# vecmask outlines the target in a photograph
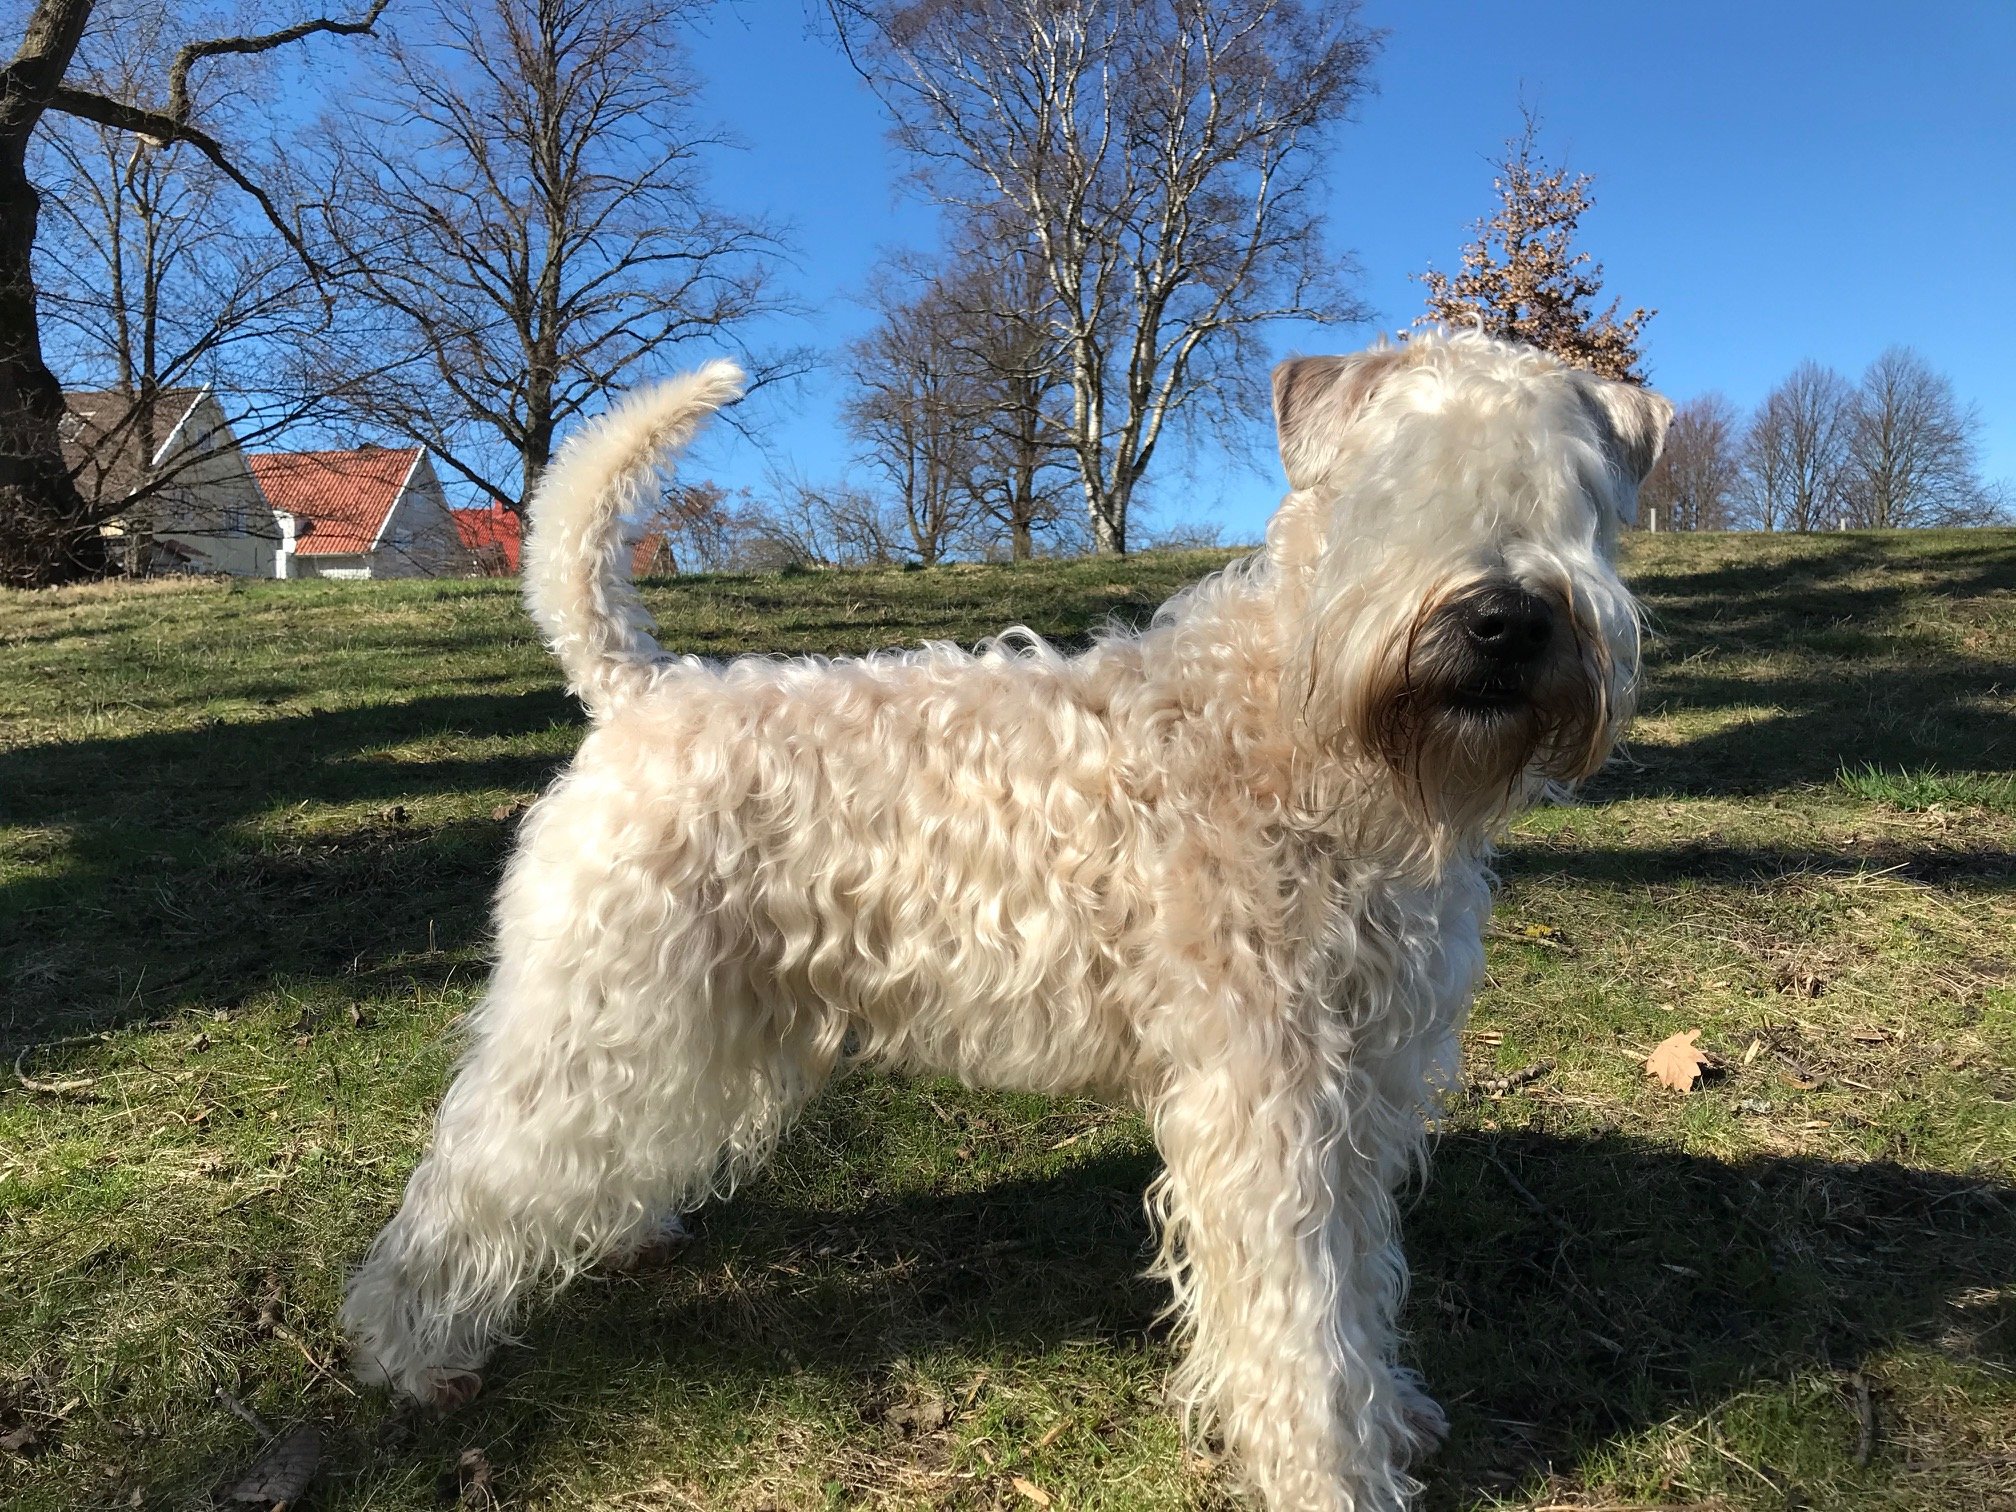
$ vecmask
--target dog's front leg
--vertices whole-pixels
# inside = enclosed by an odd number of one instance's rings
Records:
[[[1268,1512],[1395,1512],[1417,1487],[1404,1468],[1417,1436],[1407,1430],[1405,1397],[1393,1371],[1393,1311],[1403,1286],[1385,1163],[1362,1145],[1375,1092],[1366,1078],[1260,1015],[1232,1015],[1218,1022],[1205,1050],[1173,1073],[1154,1109],[1155,1132],[1166,1166],[1150,1198],[1162,1229],[1159,1269],[1172,1283],[1187,1352],[1172,1384],[1199,1427],[1214,1426]]]

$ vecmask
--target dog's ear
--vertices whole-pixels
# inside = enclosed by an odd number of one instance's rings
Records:
[[[1575,376],[1579,392],[1602,425],[1609,448],[1619,467],[1634,485],[1642,483],[1660,457],[1675,408],[1664,396],[1632,383],[1603,378],[1579,372]]]
[[[1407,354],[1404,346],[1381,346],[1350,356],[1293,357],[1279,364],[1273,371],[1273,393],[1279,451],[1291,489],[1315,488],[1335,462],[1343,431],[1367,402],[1381,379]]]

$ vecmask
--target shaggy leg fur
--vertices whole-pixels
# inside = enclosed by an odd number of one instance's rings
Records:
[[[1167,1166],[1150,1198],[1164,1232],[1160,1270],[1170,1280],[1189,1347],[1173,1390],[1200,1425],[1214,1423],[1247,1479],[1273,1512],[1384,1512],[1401,1507],[1415,1486],[1403,1468],[1417,1441],[1404,1419],[1407,1405],[1393,1371],[1394,1311],[1402,1285],[1386,1171],[1353,1152],[1354,1131],[1368,1115],[1369,1087],[1348,1066],[1327,1057],[1318,1036],[1281,1033],[1286,1012],[1257,1012],[1249,1005],[1238,1011],[1181,1015],[1183,1027],[1217,1042],[1198,1042],[1154,1111],[1156,1139]]]
[[[614,1076],[602,1054],[582,1053],[561,1066],[550,1056],[534,1070],[513,1044],[541,1020],[541,1003],[523,998],[489,1003],[490,1031],[457,1080],[443,1106],[432,1149],[410,1180],[401,1210],[373,1244],[349,1292],[341,1320],[357,1346],[359,1373],[431,1402],[468,1394],[462,1378],[479,1367],[510,1324],[523,1290],[546,1275],[572,1276],[604,1257],[629,1257],[651,1243],[668,1208],[697,1202],[732,1169],[753,1166],[772,1144],[784,1110],[756,1086],[763,1080],[753,1046],[724,1043],[684,1074],[659,1083]],[[659,1139],[635,1144],[614,1136],[617,1127],[656,1129]],[[750,1096],[722,1095],[738,1083]]]
[[[432,1147],[410,1181],[399,1213],[375,1241],[349,1292],[342,1320],[357,1346],[360,1373],[423,1399],[450,1404],[509,1324],[522,1291],[543,1276],[570,1277],[600,1259],[632,1253],[650,1242],[666,1213],[696,1204],[766,1156],[785,1122],[823,1080],[835,1056],[764,1011],[738,970],[713,959],[704,926],[640,935],[636,954],[615,959],[569,951],[576,934],[527,883],[542,880],[536,863],[515,865],[504,901],[506,955],[475,1025],[475,1043],[442,1106]],[[530,822],[543,834],[575,830],[549,807]],[[683,962],[690,970],[657,976],[666,959]]]

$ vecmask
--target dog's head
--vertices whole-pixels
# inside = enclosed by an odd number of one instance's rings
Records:
[[[1538,351],[1473,334],[1432,334],[1347,357],[1296,358],[1278,367],[1273,381],[1281,453],[1293,491],[1269,531],[1269,554],[1281,576],[1290,650],[1283,690],[1289,718],[1323,751],[1371,759],[1395,775],[1409,800],[1442,821],[1465,827],[1495,821],[1552,782],[1584,778],[1603,763],[1630,713],[1639,655],[1639,613],[1612,566],[1618,531],[1635,512],[1637,487],[1659,454],[1672,406],[1652,392],[1569,368]]]

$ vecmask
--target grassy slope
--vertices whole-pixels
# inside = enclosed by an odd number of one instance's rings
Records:
[[[26,1508],[181,1504],[250,1458],[258,1436],[212,1400],[219,1384],[272,1421],[326,1425],[319,1507],[435,1506],[462,1450],[480,1446],[507,1505],[567,1507],[1029,1506],[1016,1476],[1068,1507],[1202,1507],[1225,1499],[1213,1467],[1183,1454],[1157,1394],[1168,1359],[1138,1200],[1154,1159],[1137,1121],[1102,1107],[859,1077],[822,1098],[768,1177],[704,1219],[702,1240],[666,1274],[589,1282],[537,1316],[476,1405],[445,1423],[394,1414],[343,1384],[331,1319],[341,1275],[394,1202],[484,967],[484,905],[518,805],[567,757],[579,727],[504,584],[105,588],[0,600],[0,1046],[28,1079],[0,1086],[0,1445],[0,1500]],[[2016,1507],[2016,601],[2016,534],[1640,541],[1630,565],[1661,630],[1639,733],[1581,806],[1534,815],[1509,843],[1491,978],[1468,1041],[1475,1078],[1550,1059],[1552,1073],[1510,1095],[1465,1100],[1411,1216],[1416,1354],[1456,1420],[1452,1444],[1430,1468],[1430,1506]],[[1216,558],[1160,556],[1125,563],[677,582],[651,591],[671,644],[704,651],[846,652],[1021,623],[1073,637],[1108,613],[1136,617]],[[1696,1028],[1731,1070],[1687,1099],[1649,1086],[1633,1059],[1676,1028]]]

